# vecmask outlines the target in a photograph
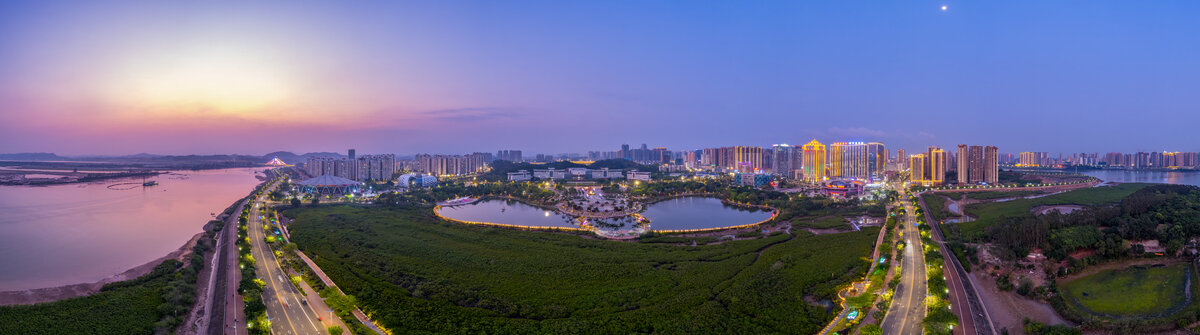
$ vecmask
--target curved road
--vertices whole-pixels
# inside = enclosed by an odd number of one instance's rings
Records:
[[[905,241],[901,266],[901,280],[895,291],[892,302],[882,324],[883,334],[923,334],[922,322],[926,314],[925,298],[928,294],[924,256],[923,249],[916,224],[915,209],[907,198],[907,190],[903,187],[899,187],[906,214],[901,232]]]

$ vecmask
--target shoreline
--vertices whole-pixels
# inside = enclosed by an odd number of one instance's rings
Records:
[[[152,271],[156,266],[169,259],[184,261],[190,256],[192,247],[196,245],[197,241],[207,232],[203,230],[194,235],[178,248],[160,257],[129,269],[114,276],[105,278],[91,283],[81,283],[42,288],[7,291],[0,291],[0,306],[19,305],[30,305],[47,302],[51,302],[97,294],[105,284],[135,279]]]

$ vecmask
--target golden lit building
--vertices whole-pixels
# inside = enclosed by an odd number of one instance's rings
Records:
[[[758,171],[762,169],[763,155],[762,148],[754,146],[733,146],[734,169],[739,172],[746,173],[750,173]]]
[[[926,171],[926,156],[923,152],[922,154],[910,155],[908,159],[908,164],[910,167],[910,181],[914,183],[924,183]]]
[[[947,156],[945,151],[937,147],[931,146],[926,153],[919,154],[910,156],[909,162],[911,175],[910,181],[925,185],[934,185],[944,183],[947,164]]]
[[[929,176],[925,179],[935,184],[940,184],[944,182],[947,164],[947,157],[946,152],[939,148],[934,146],[928,148],[928,152]]]
[[[802,147],[802,163],[803,177],[806,182],[816,183],[824,180],[826,163],[826,150],[824,145],[814,139]]]
[[[866,180],[871,172],[870,163],[871,161],[868,156],[868,146],[862,142],[835,142],[829,146],[829,167],[828,174],[830,177],[847,178],[854,178],[862,180]]]

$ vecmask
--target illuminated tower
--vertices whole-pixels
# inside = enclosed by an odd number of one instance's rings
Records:
[[[825,146],[815,139],[804,145],[803,144],[802,160],[803,176],[805,181],[814,183],[823,181],[825,176],[826,154]]]
[[[762,167],[762,147],[740,146],[735,146],[733,149],[734,167],[738,172],[747,173],[759,171]]]
[[[926,181],[933,184],[940,184],[944,182],[947,163],[947,159],[945,151],[935,146],[931,146],[928,150],[926,166],[928,171]]]

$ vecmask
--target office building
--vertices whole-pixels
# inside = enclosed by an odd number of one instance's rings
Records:
[[[745,173],[750,172],[756,172],[761,171],[763,164],[762,159],[763,157],[762,148],[753,146],[737,146],[733,148],[734,166],[726,166],[730,169]]]
[[[806,182],[815,183],[823,181],[826,174],[826,150],[824,145],[814,139],[808,143],[802,146],[802,163],[803,177]]]
[[[776,144],[772,146],[771,155],[772,160],[771,169],[774,174],[788,178],[793,177],[793,171],[797,170],[800,161],[798,147],[785,144]]]
[[[867,175],[872,179],[878,179],[882,177],[888,157],[887,151],[883,143],[877,142],[871,142],[866,144],[867,164]]]
[[[862,142],[836,142],[830,145],[829,154],[829,177],[852,178],[866,180],[869,178],[870,169],[868,162],[868,146]]]

